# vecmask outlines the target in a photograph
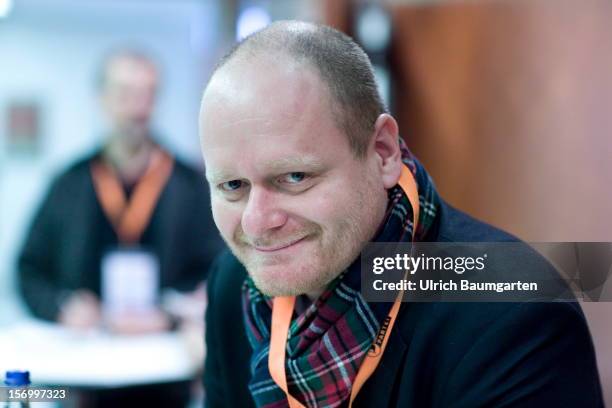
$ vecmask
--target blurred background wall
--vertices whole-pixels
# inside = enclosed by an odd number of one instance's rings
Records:
[[[598,0],[519,0],[458,3],[417,7],[392,6],[394,37],[393,59],[399,92],[396,108],[401,124],[413,149],[424,160],[445,196],[450,202],[472,214],[532,241],[612,241],[612,191],[609,187],[612,174],[612,115],[608,112],[612,102],[612,44],[609,40],[612,3]]]

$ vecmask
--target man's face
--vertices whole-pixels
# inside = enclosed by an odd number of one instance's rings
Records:
[[[154,106],[157,81],[157,74],[155,68],[148,62],[129,57],[118,57],[109,63],[106,73],[105,80],[101,94],[103,106],[110,120],[115,132],[126,135],[142,136],[148,132],[149,122]]]
[[[236,64],[223,67],[212,79],[203,98],[201,118],[202,146],[211,193],[213,216],[222,236],[233,252],[245,266],[259,289],[270,296],[308,294],[314,297],[358,256],[365,242],[372,238],[385,213],[387,198],[372,151],[363,161],[355,158],[344,133],[337,128],[330,111],[331,101],[327,90],[312,70],[290,64],[273,64],[262,61],[253,61],[248,64]]]

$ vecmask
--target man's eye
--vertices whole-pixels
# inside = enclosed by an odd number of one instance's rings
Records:
[[[301,182],[305,180],[306,178],[306,173],[302,172],[291,172],[281,177],[280,181],[285,183],[292,184],[296,184]]]
[[[232,181],[225,182],[221,184],[220,185],[220,189],[224,191],[229,192],[235,191],[241,188],[243,184],[244,183],[240,180],[230,180]]]

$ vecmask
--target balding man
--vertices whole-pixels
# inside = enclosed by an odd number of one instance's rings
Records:
[[[56,178],[36,215],[19,258],[19,278],[21,292],[32,313],[37,317],[58,322],[69,327],[90,328],[102,325],[116,332],[142,333],[169,329],[172,323],[166,314],[157,309],[158,292],[166,288],[191,291],[204,279],[211,261],[222,246],[209,212],[208,191],[197,172],[175,158],[152,137],[151,122],[159,79],[158,67],[145,55],[133,50],[122,50],[109,55],[104,62],[98,79],[100,102],[109,124],[104,146],[77,162]],[[117,310],[110,304],[104,322],[102,316],[101,292],[116,293],[113,284],[123,286],[123,294],[113,295],[113,300],[128,295]],[[153,300],[153,308],[142,309],[140,304],[132,308],[127,304],[138,296],[145,285],[150,293],[142,295],[139,301]],[[136,275],[143,275],[134,262],[148,270],[147,276],[139,281]],[[106,279],[102,277],[102,269],[110,271]]]
[[[603,406],[593,348],[584,317],[576,303],[461,303],[378,303],[365,301],[360,291],[360,252],[368,241],[387,242],[435,241],[462,242],[516,241],[514,237],[471,218],[442,201],[426,171],[399,138],[398,125],[381,101],[367,55],[347,36],[331,28],[298,22],[277,22],[245,39],[222,60],[204,91],[200,114],[201,139],[215,222],[231,251],[216,260],[210,280],[207,331],[206,394],[209,407],[349,407]]]

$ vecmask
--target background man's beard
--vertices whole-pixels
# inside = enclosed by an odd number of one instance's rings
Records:
[[[148,126],[146,124],[138,123],[127,123],[119,130],[122,134],[123,140],[124,145],[128,148],[135,148],[140,146],[143,142],[147,141],[149,134]]]

